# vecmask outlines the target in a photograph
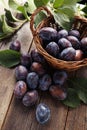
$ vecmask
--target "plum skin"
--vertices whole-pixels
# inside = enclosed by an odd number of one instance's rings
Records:
[[[58,44],[60,49],[62,50],[68,47],[72,47],[72,45],[70,41],[65,38],[61,38],[60,40],[59,38]]]
[[[65,88],[61,88],[60,86],[56,85],[52,85],[51,87],[50,85],[49,91],[52,96],[53,97],[59,100],[63,100],[66,99],[67,95],[67,92]]]
[[[54,72],[53,77],[53,82],[58,85],[61,86],[65,83],[68,78],[68,73],[67,75],[66,71],[60,70],[62,71],[59,70],[58,72],[58,70]]]
[[[50,75],[46,74],[42,76],[39,80],[39,90],[40,88],[43,92],[44,91],[48,90],[49,86],[52,84],[52,80]]]
[[[14,89],[14,93],[15,97],[21,99],[27,91],[27,86],[25,82],[23,81],[18,81],[18,83],[17,81]]]
[[[34,90],[27,92],[24,96],[22,100],[22,103],[25,105],[23,106],[29,107],[35,105],[37,101],[39,96],[38,97],[38,93],[37,90]]]
[[[43,27],[39,32],[39,36],[42,40],[45,45],[46,42],[46,44],[52,41],[55,41],[56,43],[57,39],[56,41],[57,37],[57,31],[51,27]]]
[[[21,65],[20,65],[16,67],[15,70],[15,75],[17,80],[24,80],[25,82],[28,72],[28,70],[26,69],[27,68]]]
[[[55,57],[57,57],[57,56],[59,53],[59,45],[58,47],[57,43],[53,42],[51,42],[45,47],[47,48],[45,48],[47,52],[51,55]]]
[[[60,57],[61,59],[67,61],[71,61],[75,60],[76,51],[73,47],[69,47],[65,49],[61,52]]]
[[[27,79],[28,88],[33,89],[37,88],[39,82],[39,78],[38,74],[34,72],[30,72],[29,74],[28,72]]]
[[[21,45],[20,41],[16,40],[17,41],[13,41],[10,45],[9,49],[17,51],[20,51],[21,47]]]
[[[46,71],[42,64],[41,64],[37,62],[33,62],[31,65],[30,70],[34,72],[35,72],[40,76],[44,75],[46,72]]]
[[[49,108],[46,104],[42,103],[41,103],[37,106],[36,111],[36,117],[37,121],[41,124],[43,124],[47,123],[47,122],[50,118],[50,110]]]
[[[59,31],[58,32],[58,39],[62,38],[66,38],[68,35],[68,31],[64,29],[63,29]]]

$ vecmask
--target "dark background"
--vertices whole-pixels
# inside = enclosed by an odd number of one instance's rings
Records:
[[[86,3],[87,5],[87,0],[83,0],[80,2],[78,3],[85,4]]]

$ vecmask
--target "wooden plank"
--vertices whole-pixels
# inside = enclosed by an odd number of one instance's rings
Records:
[[[9,106],[9,110],[7,109],[8,111],[6,118],[3,125],[2,130],[20,130],[28,130],[26,129],[33,130],[59,130],[86,130],[87,128],[86,121],[87,123],[87,109],[85,105],[81,105],[81,106],[75,109],[69,109],[69,111],[68,112],[68,107],[63,106],[60,102],[56,101],[53,99],[51,97],[48,93],[40,93],[40,100],[39,98],[38,103],[43,102],[47,104],[51,110],[51,118],[47,124],[45,125],[41,125],[36,121],[35,114],[36,106],[35,106],[32,108],[27,108],[23,106],[22,102],[15,99],[14,97],[12,98],[9,99],[9,104],[11,102],[10,106],[8,105]],[[86,68],[82,68],[84,69],[77,71],[77,76],[80,76],[87,77],[87,70]],[[12,81],[12,86],[15,83],[14,78],[12,78],[13,80],[9,79]],[[19,37],[23,38],[24,41],[24,38],[22,36]],[[25,47],[24,50],[26,50],[26,47],[23,45]],[[15,75],[13,74],[12,74],[13,76]],[[13,87],[12,90],[13,92]],[[21,33],[19,34],[21,35]],[[26,43],[25,41],[24,43]],[[10,96],[12,97],[12,95]],[[5,106],[7,107],[7,105]],[[24,32],[25,34],[25,31]],[[7,76],[6,77],[7,79]],[[14,83],[13,82],[14,80]],[[4,86],[4,83],[3,84]],[[11,100],[12,99],[12,102]]]
[[[66,107],[58,101],[52,98],[49,93],[42,93],[42,97],[41,98],[40,103],[44,103],[48,105],[51,111],[51,117],[48,123],[44,125],[40,125],[36,120],[37,119],[33,118],[33,121],[31,125],[31,129],[29,130],[64,130],[65,126],[66,119],[67,117],[68,107]]]
[[[38,102],[43,102],[45,103],[50,107],[51,111],[51,118],[47,124],[45,125],[41,125],[36,121],[35,114],[36,106],[29,108],[24,107],[21,101],[17,101],[14,97],[13,99],[10,106],[5,122],[2,130],[15,130],[13,129],[17,130],[21,129],[22,130],[28,130],[26,129],[33,130],[50,130],[55,128],[55,130],[64,130],[66,118],[67,116],[67,107],[65,107],[57,101],[53,100],[48,93],[43,93],[41,97],[41,101],[38,101],[37,105],[38,104],[40,103]]]
[[[86,119],[87,118],[86,115],[87,117],[86,111],[87,107],[86,109],[86,105],[83,105],[79,106],[79,107],[75,109],[71,109],[69,110],[67,119],[66,126],[65,130],[87,130],[87,129],[86,122],[87,124]]]
[[[2,129],[3,130],[10,130],[8,129],[14,130],[15,127],[15,130],[20,130],[18,129],[24,130],[28,130],[26,129],[33,130],[49,130],[53,128],[53,129],[57,130],[58,128],[62,130],[64,130],[65,124],[66,121],[68,108],[64,106],[60,103],[59,102],[54,100],[50,95],[51,94],[45,93],[40,93],[40,99],[39,99],[37,104],[40,104],[38,103],[43,102],[47,104],[51,110],[51,118],[49,122],[45,125],[44,126],[42,125],[38,125],[40,124],[36,121],[35,114],[36,106],[32,108],[33,107],[29,108],[24,107],[21,101],[17,101],[14,97],[10,105],[8,113]],[[34,45],[32,45],[32,50],[34,47]]]
[[[15,83],[14,70],[5,68],[4,67],[0,67],[0,130],[2,126],[4,120],[9,107],[9,103],[10,104],[13,93],[13,90]],[[26,23],[18,32],[16,36],[17,36],[16,39],[20,40],[22,44],[22,52],[24,51],[28,51],[29,47],[31,43],[32,37],[31,33],[29,29],[29,23]],[[2,48],[0,49],[5,49],[9,48],[9,44],[3,44]]]
[[[40,124],[36,121],[35,114],[36,106],[32,108],[28,108],[24,107],[20,101],[18,101],[14,98],[13,98],[11,103],[9,109],[6,119],[3,126],[2,130],[10,130],[8,129],[14,130],[15,127],[15,130],[20,130],[18,129],[24,130],[28,130],[26,129],[33,130],[49,130],[53,128],[54,129],[55,127],[55,130],[59,129],[64,130],[65,126],[65,124],[67,116],[68,108],[64,106],[60,103],[59,102],[54,100],[50,95],[51,94],[45,93],[40,93],[40,95],[41,95],[39,100],[37,104],[41,103],[39,102],[43,102],[45,103],[50,107],[51,111],[51,118],[49,122],[45,125],[44,126],[42,125],[38,125]],[[32,46],[32,49],[35,48],[34,43]]]
[[[26,130],[30,128],[34,117],[35,117],[35,107],[28,108],[24,106],[20,100],[17,100],[13,95],[13,98],[10,105],[6,118],[4,124],[2,128],[2,130],[11,130],[9,129],[14,130],[15,127],[15,130],[20,130],[18,129],[25,130]],[[33,46],[32,44],[32,48],[35,48],[34,44]],[[39,103],[39,98],[38,101]]]
[[[47,93],[43,94],[45,93],[40,93],[40,95],[42,95],[39,100],[38,103],[43,102],[45,103],[50,107],[51,111],[51,118],[50,120],[44,127],[40,125],[39,124],[36,120],[35,115],[36,106],[30,109],[31,108],[28,108],[24,107],[20,101],[17,102],[17,100],[13,98],[12,102],[11,102],[7,116],[3,126],[3,129],[1,130],[10,130],[8,129],[14,130],[15,127],[15,130],[20,130],[18,129],[25,130],[23,129],[28,130],[26,129],[33,130],[39,130],[43,129],[50,130],[51,128],[55,128],[55,130],[59,129],[58,128],[62,130],[64,129],[67,116],[67,114],[68,108],[64,106],[60,103],[51,98],[51,96]],[[33,49],[35,47],[33,43],[32,48]]]
[[[65,130],[87,130],[87,106],[83,104],[82,105],[75,109],[69,109],[68,115],[67,118]],[[76,76],[81,77],[86,77],[87,79],[87,67],[85,67],[77,71]]]

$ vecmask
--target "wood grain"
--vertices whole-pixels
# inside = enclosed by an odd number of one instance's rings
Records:
[[[17,130],[21,130],[19,129],[23,130],[26,130],[30,128],[33,121],[33,119],[35,116],[35,106],[30,108],[24,107],[24,104],[23,106],[22,101],[18,100],[13,96],[13,98],[9,108],[8,113],[5,120],[2,130],[11,130],[9,129],[14,130],[14,129]],[[30,47],[35,48],[35,46],[33,45]],[[39,100],[38,101],[39,103]]]
[[[35,118],[33,122],[32,121],[31,129],[29,130],[55,130],[53,129],[58,130],[64,130],[66,120],[67,116],[68,108],[66,107],[57,100],[53,99],[50,95],[49,93],[42,93],[41,96],[42,94],[41,98],[40,103],[44,103],[48,105],[51,111],[51,117],[48,123],[44,125],[40,125],[36,120]]]
[[[27,108],[22,105],[21,101],[18,101],[14,98],[13,98],[11,103],[9,109],[6,119],[4,123],[3,128],[2,130],[10,130],[8,129],[14,130],[15,127],[15,130],[20,130],[18,129],[24,130],[28,130],[26,129],[33,130],[42,130],[40,129],[45,130],[45,129],[47,130],[51,130],[49,129],[55,128],[55,130],[57,130],[59,128],[60,130],[64,130],[67,114],[68,108],[64,106],[60,103],[58,102],[60,101],[56,101],[52,98],[51,97],[49,93],[40,93],[42,92],[39,93],[40,97],[37,104],[40,104],[38,103],[43,102],[47,104],[51,110],[51,118],[49,122],[45,125],[44,126],[42,125],[38,125],[40,124],[36,121],[35,114],[36,106],[32,108]],[[31,48],[33,49],[35,47],[34,44],[33,44]]]
[[[2,67],[0,67],[0,130],[2,126],[7,112],[12,98],[13,92],[13,90],[15,83],[14,70],[13,69],[9,69]],[[23,28],[19,30],[17,34],[13,39],[17,39],[21,41],[20,42],[22,43],[21,47],[22,45],[22,49],[21,52],[25,51],[27,52],[31,43],[32,37],[32,36],[29,29],[29,23],[27,23],[22,27]],[[8,44],[6,40],[6,44],[3,44],[1,48],[3,50],[9,48],[10,42],[11,42],[10,39]]]
[[[39,92],[39,98],[37,103],[34,107],[28,108],[30,107],[24,107],[24,104],[23,106],[22,101],[15,99],[15,97],[13,95],[13,90],[15,83],[14,70],[10,70],[2,67],[0,67],[0,104],[2,104],[0,108],[0,111],[2,111],[2,114],[0,116],[0,123],[1,121],[0,127],[0,129],[2,125],[2,130],[87,130],[87,109],[86,105],[82,104],[82,105],[75,109],[71,109],[63,105],[58,101],[52,98],[49,93],[41,92]],[[51,117],[48,123],[44,125],[40,125],[36,120],[35,115],[35,111],[38,104],[42,102],[48,105],[51,110]],[[30,43],[32,39],[32,36],[29,30],[27,30],[27,28],[28,24],[26,24],[17,34],[14,38],[19,39],[22,43],[22,52],[25,51],[31,51],[31,49],[35,48],[35,45],[33,43],[30,49]],[[87,77],[87,68],[85,67],[76,72],[76,75],[79,76]],[[2,46],[2,49],[8,48],[10,44],[6,44],[8,45]],[[3,82],[3,77],[5,80],[5,82]],[[4,96],[3,98],[3,93],[5,93]],[[71,74],[74,76],[74,73]],[[6,87],[3,87],[4,86]]]
[[[65,130],[87,130],[87,106],[83,104],[79,105],[81,106],[77,106],[79,107],[74,109],[69,109],[67,118]],[[83,77],[87,78],[87,67],[84,67],[82,68],[76,72],[76,76],[79,77]]]
[[[87,122],[86,121],[85,119],[87,118],[86,115],[87,117],[86,113],[86,109],[87,109],[85,105],[82,105],[77,108],[73,109],[69,109],[68,115],[67,119],[66,126],[65,130],[87,130],[87,127],[85,126]]]

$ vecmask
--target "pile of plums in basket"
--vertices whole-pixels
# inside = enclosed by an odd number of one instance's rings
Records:
[[[80,38],[80,34],[78,30],[73,30],[75,29],[68,31],[64,29],[60,29],[59,31],[55,31],[57,30],[51,27],[43,27],[39,32],[39,37],[41,38],[42,42],[43,43],[41,43],[43,47],[47,52],[48,53],[54,57],[58,59],[64,60],[67,61],[77,61],[82,60],[82,59],[87,57],[87,37]]]
[[[62,100],[66,99],[67,95],[67,89],[66,84],[65,86],[68,76],[68,74],[63,70],[57,70],[53,68],[49,65],[41,54],[35,49],[33,50],[32,50],[30,54],[28,53],[23,53],[21,54],[20,63],[15,69],[16,84],[15,85],[14,90],[14,94],[17,99],[21,99],[22,103],[27,107],[30,107],[36,104],[39,98],[39,93],[42,91],[48,91],[52,97],[53,97],[58,100]],[[48,106],[46,104],[42,103],[38,105],[36,111],[36,115],[37,121],[41,123],[42,124],[46,122],[47,122],[50,117],[50,110]],[[11,42],[10,49],[16,50],[14,51],[18,51],[21,49],[18,49],[20,45],[20,43],[21,42],[17,41],[12,43]]]

